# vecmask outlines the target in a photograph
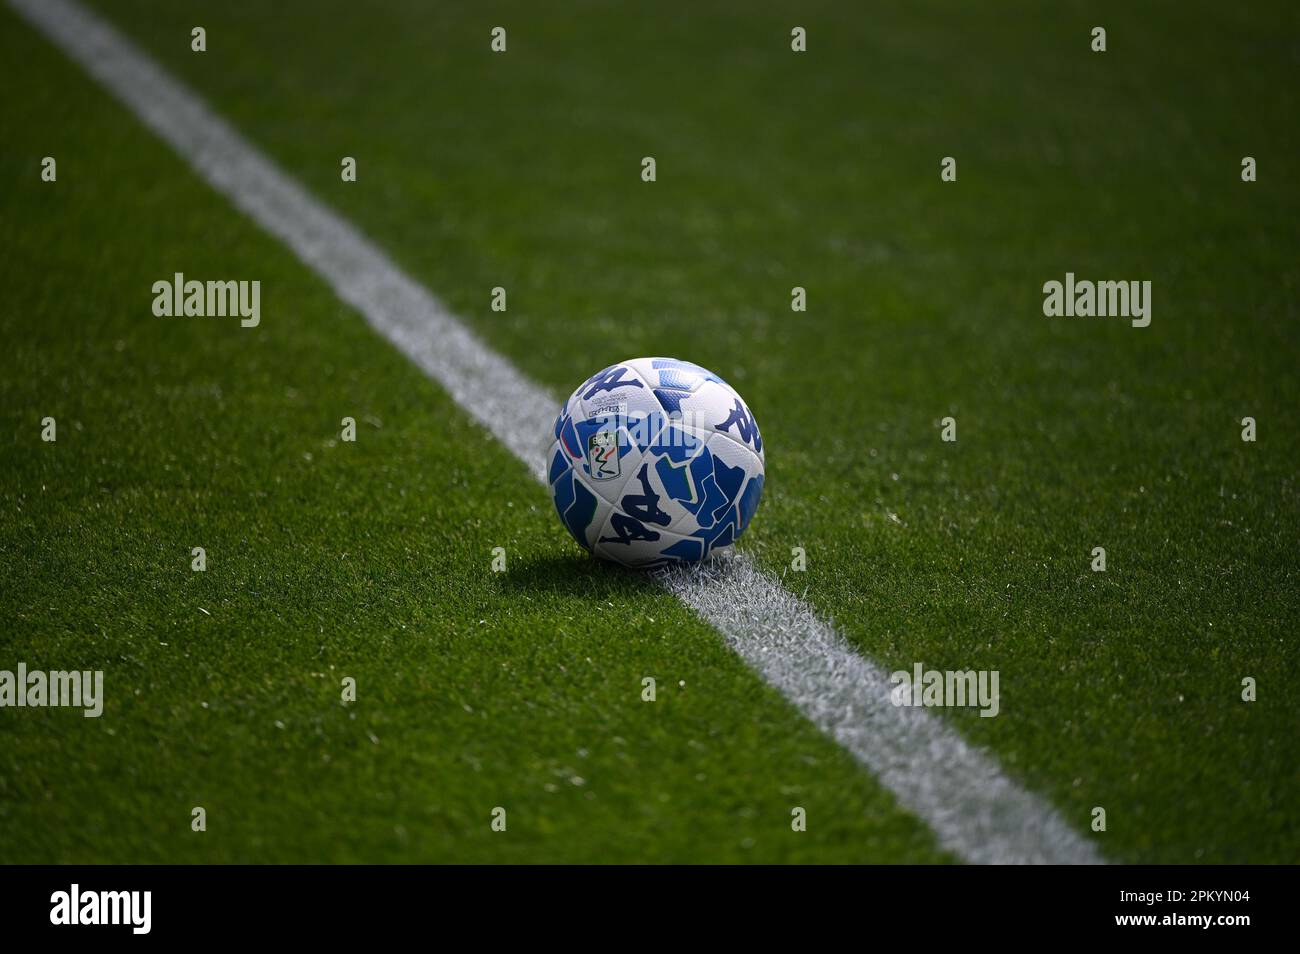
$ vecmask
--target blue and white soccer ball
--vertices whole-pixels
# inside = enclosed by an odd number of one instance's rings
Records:
[[[732,544],[745,531],[760,501],[764,480],[763,442],[751,412],[737,393],[717,375],[697,365],[671,358],[638,358],[611,366],[590,377],[571,395],[556,420],[547,476],[560,520],[580,545],[599,556],[628,566],[650,568],[700,561],[717,549]]]

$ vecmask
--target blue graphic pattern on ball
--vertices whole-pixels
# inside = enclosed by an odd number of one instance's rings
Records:
[[[671,358],[639,358],[601,369],[574,391],[557,416],[552,447],[548,455],[548,477],[556,509],[564,526],[580,545],[599,556],[628,566],[650,568],[701,561],[716,549],[730,545],[744,532],[759,505],[764,481],[764,449],[757,423],[739,395],[719,376],[695,364]]]

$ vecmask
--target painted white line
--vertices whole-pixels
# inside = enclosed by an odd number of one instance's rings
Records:
[[[539,479],[544,481],[544,451],[559,403],[466,329],[433,295],[402,272],[373,242],[314,198],[211,111],[201,99],[156,64],[108,24],[71,0],[9,0],[10,5],[114,94],[221,194],[282,242],[504,444]],[[1099,863],[1102,859],[1093,845],[1062,820],[1048,804],[1004,775],[994,760],[926,710],[892,706],[887,672],[859,655],[827,622],[742,556],[729,561],[661,575],[667,588],[722,633],[734,650],[824,732],[848,750],[894,794],[900,804],[924,820],[934,830],[939,844],[960,858],[975,863]]]
[[[887,670],[859,655],[833,628],[770,576],[759,571],[747,560],[738,558],[727,563],[667,574],[668,589],[719,630],[736,652],[784,694],[810,720],[860,760],[900,802],[930,825],[942,847],[973,863],[1102,863],[1093,845],[1071,830],[1046,803],[1005,776],[991,756],[967,743],[952,727],[923,708],[896,708],[890,700],[892,687]]]

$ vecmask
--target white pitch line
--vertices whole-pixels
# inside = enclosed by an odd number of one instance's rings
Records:
[[[9,0],[10,5],[115,95],[222,195],[284,244],[506,446],[540,480],[545,481],[544,446],[560,403],[472,334],[430,292],[402,272],[384,252],[341,217],[324,206],[208,108],[204,102],[101,19],[71,0]],[[968,744],[951,726],[925,710],[892,706],[887,671],[857,653],[828,623],[743,556],[732,560],[662,575],[663,585],[717,629],[738,654],[824,732],[853,754],[905,807],[929,824],[943,849],[974,863],[1100,863],[1100,853],[1041,799],[1005,776],[989,754]]]

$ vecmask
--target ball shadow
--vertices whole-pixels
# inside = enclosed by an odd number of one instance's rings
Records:
[[[551,555],[508,563],[506,572],[500,575],[500,585],[507,591],[541,592],[559,595],[579,597],[590,600],[624,598],[659,588],[654,579],[648,572],[630,569],[578,552],[571,554]]]

